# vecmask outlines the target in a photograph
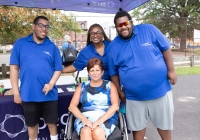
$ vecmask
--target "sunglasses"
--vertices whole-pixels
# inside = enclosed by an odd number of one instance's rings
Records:
[[[122,23],[118,23],[116,26],[116,27],[120,27],[127,26],[131,24],[132,20],[128,20],[128,21]]]
[[[49,30],[51,27],[49,25],[45,25],[41,23],[36,23],[36,26],[37,24],[39,28],[46,28],[44,29]]]

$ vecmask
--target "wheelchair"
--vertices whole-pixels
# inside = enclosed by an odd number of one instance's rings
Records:
[[[114,130],[109,136],[107,139],[108,140],[128,140],[127,126],[126,125],[125,116],[121,113],[118,111],[117,110],[118,119],[119,123],[118,124]],[[76,118],[75,117],[71,112],[68,112],[68,118],[67,118],[65,130],[62,130],[62,134],[64,134],[64,140],[80,140],[80,136],[74,131],[74,122]],[[78,81],[79,70],[75,78],[76,83],[75,84],[76,87],[82,82],[80,77]],[[77,106],[80,107],[80,104]]]
[[[123,114],[121,114],[118,110],[117,112],[119,123],[118,125],[114,130],[109,136],[107,139],[108,140],[128,140],[128,136],[126,124],[125,118]],[[80,140],[80,138],[76,132],[74,130],[74,123],[75,117],[70,111],[69,114],[68,112],[69,116],[70,117],[68,117],[66,125],[65,130],[63,130],[64,136],[64,140]]]

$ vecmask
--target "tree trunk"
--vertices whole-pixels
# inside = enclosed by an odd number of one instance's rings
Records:
[[[187,48],[186,43],[186,38],[181,38],[179,51],[183,52],[186,51],[186,46]]]
[[[181,33],[182,31],[181,39],[179,40],[181,40],[180,44],[180,48],[179,51],[183,51],[181,52],[186,51],[186,46],[187,48],[186,44],[187,34],[187,17],[183,17],[181,18],[182,24],[183,25],[181,29],[182,29]]]

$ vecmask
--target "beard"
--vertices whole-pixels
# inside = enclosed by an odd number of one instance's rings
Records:
[[[134,33],[133,32],[127,36],[124,36],[120,34],[119,35],[122,39],[126,40],[130,39],[133,35]]]
[[[133,36],[134,32],[133,31],[134,27],[132,25],[132,28],[127,29],[129,30],[129,34],[127,36],[123,36],[120,32],[117,31],[118,34],[122,39],[127,40],[129,39]]]

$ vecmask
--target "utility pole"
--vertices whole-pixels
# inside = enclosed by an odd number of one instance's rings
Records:
[[[76,30],[75,33],[75,48],[77,49],[76,36]],[[76,15],[74,19],[75,19],[75,23],[76,21]]]

